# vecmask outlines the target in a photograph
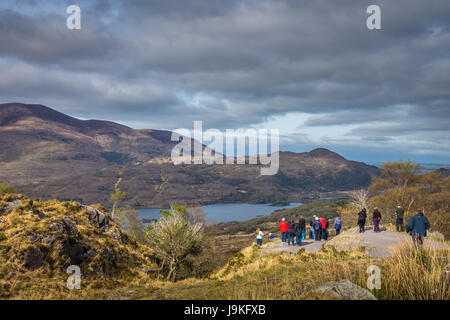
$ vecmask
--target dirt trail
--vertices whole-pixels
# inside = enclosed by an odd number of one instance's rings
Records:
[[[373,230],[368,230],[363,233],[346,232],[328,241],[316,241],[307,239],[302,241],[302,245],[300,246],[287,245],[287,243],[282,243],[280,239],[267,243],[262,248],[267,252],[284,252],[297,253],[302,247],[308,252],[318,252],[324,244],[327,243],[334,246],[339,250],[343,250],[351,248],[361,247],[361,246],[366,248],[366,253],[372,257],[377,258],[387,257],[392,255],[390,248],[393,245],[405,241],[411,241],[411,237],[407,234],[390,231],[384,231],[377,233],[373,232]],[[447,244],[431,240],[426,238],[424,244],[425,247],[432,247],[438,249],[450,249],[450,248]]]

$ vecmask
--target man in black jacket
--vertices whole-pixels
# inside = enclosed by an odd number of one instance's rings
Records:
[[[298,230],[296,230],[296,242],[299,247],[301,245],[301,241],[303,237],[304,230],[306,226],[305,218],[301,217],[298,222],[297,226]]]
[[[365,226],[367,215],[367,213],[366,208],[363,208],[358,214],[358,224],[360,229],[359,232],[361,233],[365,231]]]
[[[397,232],[403,232],[404,214],[404,209],[400,206],[402,205],[398,205],[396,211],[396,228]]]

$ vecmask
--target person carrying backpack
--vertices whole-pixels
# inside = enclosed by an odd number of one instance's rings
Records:
[[[282,218],[282,222],[279,224],[279,228],[281,233],[282,242],[286,243],[287,235],[286,233],[288,228],[288,224],[286,223],[285,218]]]
[[[291,242],[292,241],[293,246],[294,244],[294,239],[295,235],[294,226],[294,222],[292,221],[290,221],[288,226],[287,233],[288,240],[287,241],[289,246]]]
[[[404,216],[404,209],[400,206],[402,205],[398,205],[396,211],[396,228],[397,232],[403,232]]]
[[[375,208],[373,214],[374,232],[380,232],[379,225],[381,218],[381,214],[378,209],[379,208]]]
[[[298,223],[294,223],[293,228],[294,226],[294,233],[296,240],[296,245],[300,246],[301,245],[302,229],[300,222],[300,220]]]
[[[339,215],[335,218],[334,222],[334,226],[336,231],[336,235],[339,235],[340,233],[340,232],[342,225],[342,220],[340,216]]]
[[[430,224],[429,220],[425,217],[422,210],[418,208],[417,214],[410,218],[410,219],[407,224],[406,228],[406,232],[410,233],[412,237],[414,244],[417,245],[415,244],[423,245],[423,239],[427,234],[426,230],[430,228]]]
[[[261,229],[259,227],[256,231],[256,237],[257,245],[261,246],[262,244],[262,240],[264,235]]]
[[[319,219],[320,218],[316,217],[315,218],[313,225],[314,232],[316,241],[320,241],[321,240],[322,232],[322,224]]]
[[[365,231],[365,226],[367,215],[367,213],[366,208],[363,208],[358,214],[358,218],[359,232],[362,233]]]

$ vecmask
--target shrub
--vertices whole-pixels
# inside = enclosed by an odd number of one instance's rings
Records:
[[[13,193],[17,192],[16,188],[9,184],[4,182],[5,183],[0,183],[0,195],[8,194],[9,193]]]
[[[190,255],[199,255],[202,250],[202,244],[204,239],[203,228],[200,223],[192,224],[187,220],[185,214],[173,210],[172,213],[162,215],[159,222],[151,225],[145,229],[145,235],[148,243],[154,251],[160,262],[160,268],[168,280],[175,281],[180,266],[186,259]]]

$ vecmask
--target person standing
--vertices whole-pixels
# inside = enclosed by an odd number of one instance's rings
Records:
[[[341,227],[342,229],[342,220],[340,216],[339,215],[335,218],[334,222],[334,226],[336,231],[336,235],[339,235],[340,233]]]
[[[301,216],[299,220],[299,223],[302,230],[301,240],[305,240],[306,238],[306,222],[304,218],[304,216]]]
[[[323,218],[325,222],[325,224],[322,224],[322,238],[326,241],[328,238],[329,233],[328,232],[329,223],[328,219]]]
[[[404,209],[400,206],[402,205],[398,205],[396,211],[396,228],[397,232],[403,232],[404,216]]]
[[[256,237],[257,245],[261,246],[262,244],[262,240],[264,235],[261,229],[259,227],[256,231]]]
[[[319,219],[320,218],[316,217],[315,218],[313,225],[314,232],[316,241],[320,241],[321,240],[322,230],[322,224]]]
[[[311,218],[309,225],[310,223],[311,228],[310,237],[310,239],[315,239],[315,234],[314,225],[313,227],[316,217],[316,215],[313,215],[312,220]]]
[[[381,218],[381,214],[378,209],[379,208],[375,208],[373,214],[374,232],[380,232],[379,225]]]
[[[289,246],[292,241],[292,245],[294,245],[295,230],[294,229],[294,221],[290,221],[288,225],[287,234],[287,241]]]
[[[365,231],[365,226],[367,215],[367,213],[366,208],[363,208],[358,214],[358,218],[359,232],[362,233]]]
[[[282,222],[279,225],[279,230],[280,228],[282,242],[285,243],[287,238],[286,231],[287,233],[288,226],[285,220],[285,218],[282,218]]]
[[[407,224],[406,228],[406,232],[410,233],[412,237],[414,244],[424,245],[423,244],[423,239],[427,234],[426,230],[430,228],[430,224],[429,220],[425,217],[422,210],[418,208],[416,215],[410,218],[410,219]]]

